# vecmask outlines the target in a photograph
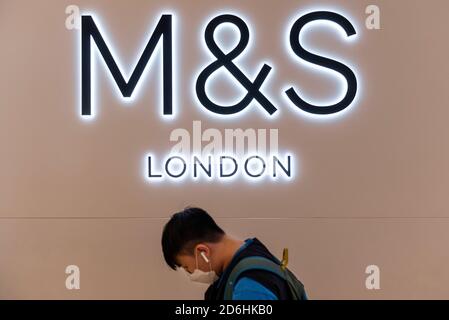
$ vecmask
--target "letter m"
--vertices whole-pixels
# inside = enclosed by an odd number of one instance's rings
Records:
[[[81,34],[81,112],[82,116],[92,116],[91,95],[92,88],[91,83],[91,39],[93,39],[120,91],[123,97],[131,97],[132,94],[148,62],[161,38],[163,39],[163,76],[163,115],[171,115],[173,98],[172,91],[172,15],[168,14],[163,14],[160,19],[137,63],[128,81],[125,80],[116,62],[95,23],[91,15],[82,15]]]

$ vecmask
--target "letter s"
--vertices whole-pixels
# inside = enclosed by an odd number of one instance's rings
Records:
[[[344,29],[348,37],[355,35],[356,31],[350,21],[341,15],[334,12],[324,11],[317,11],[306,14],[297,19],[293,25],[290,32],[290,45],[295,54],[306,61],[335,71],[343,75],[346,80],[348,85],[345,97],[340,101],[332,105],[322,106],[313,105],[303,100],[295,91],[293,87],[285,91],[288,97],[297,107],[306,112],[316,114],[324,115],[336,113],[341,111],[348,107],[353,101],[357,92],[357,80],[353,71],[345,65],[337,61],[311,53],[303,48],[299,40],[299,36],[302,29],[305,25],[316,20],[327,20],[336,23]]]

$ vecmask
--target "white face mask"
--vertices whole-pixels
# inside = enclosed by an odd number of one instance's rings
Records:
[[[208,272],[203,271],[199,269],[198,268],[198,261],[196,252],[195,251],[196,267],[196,268],[193,273],[188,273],[188,275],[191,281],[208,284],[211,284],[217,280],[218,278],[217,274],[212,270],[210,260],[205,256],[204,252],[201,252],[201,255],[205,262],[209,263],[210,271]]]

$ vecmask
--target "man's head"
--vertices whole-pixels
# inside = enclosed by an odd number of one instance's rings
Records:
[[[220,272],[222,262],[217,253],[216,246],[224,237],[225,233],[205,210],[198,208],[187,208],[174,214],[164,227],[162,237],[162,249],[166,263],[174,270],[178,267],[184,268],[187,272],[192,273],[197,269],[207,272],[211,271]]]

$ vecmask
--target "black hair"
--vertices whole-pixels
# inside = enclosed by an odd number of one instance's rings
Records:
[[[225,232],[220,228],[209,214],[204,209],[192,207],[188,207],[183,210],[172,215],[172,216],[163,229],[161,244],[165,260],[169,267],[175,270],[179,266],[176,260],[176,256],[181,253],[192,254],[194,248],[198,243],[207,242],[215,243],[221,240]]]

